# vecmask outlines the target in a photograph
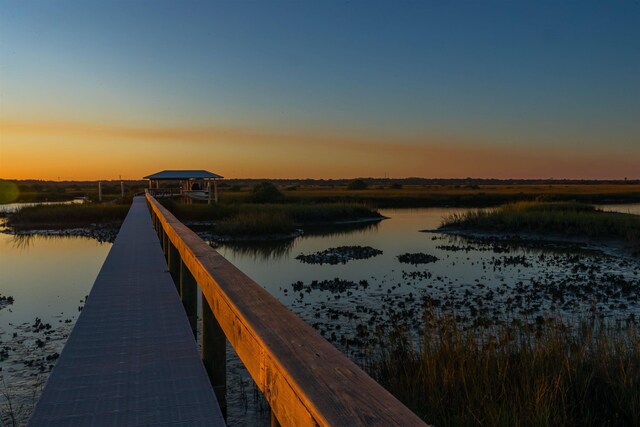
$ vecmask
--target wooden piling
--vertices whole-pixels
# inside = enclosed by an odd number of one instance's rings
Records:
[[[197,336],[197,313],[198,305],[197,307],[198,293],[197,284],[193,276],[181,259],[180,264],[180,296],[192,329],[194,336]]]
[[[226,390],[226,338],[224,332],[215,318],[207,301],[203,297],[202,306],[202,359],[208,374],[221,410],[225,419],[227,413]]]

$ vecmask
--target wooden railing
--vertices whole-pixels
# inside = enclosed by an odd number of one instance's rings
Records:
[[[153,221],[168,261],[169,270],[176,281],[185,309],[195,331],[197,307],[197,285],[202,290],[202,329],[203,359],[222,409],[226,409],[225,391],[226,387],[226,339],[231,344],[271,407],[272,424],[286,426],[362,426],[383,425],[422,426],[426,424],[314,330],[264,289],[219,254],[147,193],[146,195]]]

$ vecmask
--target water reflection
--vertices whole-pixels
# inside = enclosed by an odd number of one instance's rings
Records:
[[[384,219],[374,221],[355,223],[338,224],[327,226],[314,226],[305,228],[305,234],[301,237],[333,237],[342,236],[358,232],[362,233],[373,232],[377,231],[380,224]]]
[[[226,243],[214,246],[217,250],[223,248],[233,254],[234,256],[245,257],[255,262],[275,260],[289,256],[294,245],[295,238],[273,242],[268,241],[250,242],[242,242]]]
[[[235,257],[242,257],[255,262],[264,261],[273,261],[290,257],[293,249],[296,245],[296,239],[302,240],[307,239],[341,237],[357,234],[365,234],[377,231],[381,220],[372,222],[360,223],[339,224],[328,226],[328,225],[305,228],[305,233],[299,237],[286,240],[272,241],[228,242],[218,244],[212,243],[213,247]]]

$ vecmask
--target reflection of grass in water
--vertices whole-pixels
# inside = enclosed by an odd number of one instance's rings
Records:
[[[378,220],[365,222],[359,222],[344,224],[335,224],[327,226],[310,226],[304,227],[304,233],[303,237],[338,237],[360,232],[361,233],[376,232],[382,219]]]
[[[379,222],[374,222],[343,224],[339,224],[328,226],[305,227],[304,235],[295,238],[275,241],[228,242],[220,244],[220,247],[228,249],[235,255],[244,256],[248,256],[255,260],[260,260],[264,261],[280,259],[289,256],[297,238],[321,237],[334,237],[346,235],[353,233],[374,231],[379,227]]]
[[[599,211],[592,206],[573,202],[552,203],[542,202],[520,202],[504,205],[494,210],[477,210],[459,214],[454,214],[444,219],[443,226],[465,229],[500,231],[523,231],[547,234],[557,234],[573,236],[583,236],[599,239],[605,239],[610,238],[621,239],[636,245],[640,244],[640,216],[627,214]]]
[[[17,234],[12,234],[11,241],[12,246],[19,250],[26,250],[33,244],[36,239],[43,240],[70,239],[78,239],[97,240],[101,242],[105,241],[91,235],[75,234],[49,234],[29,233],[23,234],[19,233]]]
[[[263,261],[274,260],[289,256],[294,244],[294,239],[288,239],[275,242],[268,241],[246,242],[235,242],[222,244],[220,247],[227,248],[236,256],[248,256],[257,261]]]
[[[5,426],[18,426],[25,425],[33,410],[38,398],[42,391],[45,381],[41,376],[37,376],[36,383],[27,389],[21,386],[14,386],[6,384],[4,377],[2,377],[2,385],[0,391],[0,425]]]
[[[465,425],[527,426],[544,425],[640,425],[640,337],[637,326],[632,324],[626,329],[616,329],[595,321],[582,321],[571,327],[559,321],[549,321],[532,324],[514,322],[511,326],[473,331],[458,323],[453,315],[443,314],[427,309],[425,313],[425,324],[420,345],[414,346],[403,328],[397,326],[382,348],[380,358],[368,367],[373,377],[426,421],[442,426]]]

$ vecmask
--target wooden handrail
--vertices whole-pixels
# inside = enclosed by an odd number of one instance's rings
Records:
[[[146,196],[154,222],[163,229],[167,244],[179,254],[183,267],[187,268],[199,286],[223,332],[268,402],[274,415],[281,426],[380,426],[384,425],[425,426],[424,422],[301,319],[260,286],[223,257],[175,217],[147,192]]]

